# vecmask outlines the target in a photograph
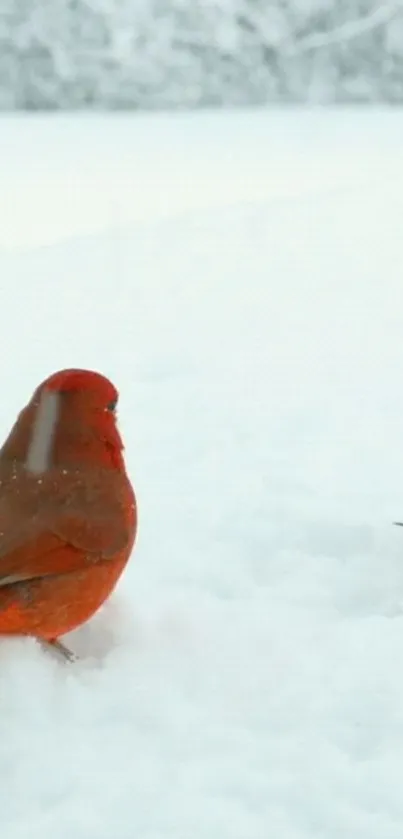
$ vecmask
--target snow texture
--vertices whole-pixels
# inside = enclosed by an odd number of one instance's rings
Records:
[[[3,118],[0,135],[2,165],[0,327],[3,338],[1,438],[40,379],[62,366],[91,366],[111,376],[121,391],[120,423],[126,444],[127,465],[138,494],[140,521],[138,546],[111,602],[87,625],[67,639],[82,660],[70,666],[45,653],[32,639],[0,640],[0,808],[4,839],[335,839],[401,839],[403,824],[403,533],[391,523],[403,516],[402,162],[403,120],[399,113],[248,113],[126,118]]]
[[[213,107],[282,102],[330,103],[335,102],[403,102],[402,36],[403,20],[403,0],[56,0],[0,0],[0,106],[1,110],[142,109]]]

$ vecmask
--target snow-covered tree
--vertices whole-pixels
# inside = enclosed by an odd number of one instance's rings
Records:
[[[180,108],[215,105],[219,106],[270,102],[399,101],[403,95],[403,0],[380,3],[374,0],[188,0],[0,0],[0,108],[26,108],[37,109],[94,107],[99,108]]]

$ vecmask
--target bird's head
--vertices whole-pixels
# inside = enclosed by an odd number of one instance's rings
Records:
[[[123,444],[116,424],[117,390],[110,380],[98,372],[82,369],[66,369],[52,374],[37,387],[30,401],[18,418],[2,450],[2,455],[24,461],[27,471],[38,475],[53,466],[66,467],[85,463],[116,468],[123,468],[122,456]]]

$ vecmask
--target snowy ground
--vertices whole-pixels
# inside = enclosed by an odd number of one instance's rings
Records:
[[[403,115],[396,112],[294,112],[227,115],[1,119],[0,327],[3,338],[1,437],[39,380],[61,366],[92,366],[113,377],[121,391],[120,420],[140,509],[139,542],[130,566],[108,607],[68,640],[83,660],[72,667],[54,660],[27,639],[0,642],[0,813],[3,839],[401,839],[403,830],[403,532],[390,524],[403,513]]]

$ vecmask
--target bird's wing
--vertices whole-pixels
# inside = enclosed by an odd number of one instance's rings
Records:
[[[4,546],[0,537],[0,587],[25,580],[60,574],[66,574],[83,569],[86,565],[86,554],[76,548],[61,541],[59,537],[49,532],[44,532],[34,536],[26,541],[22,542],[12,550],[7,550],[3,553]]]
[[[124,550],[130,551],[133,540],[133,531],[129,524],[125,524],[121,506],[113,502],[108,504],[107,513],[103,510],[101,505],[97,506],[81,504],[75,505],[71,499],[67,506],[62,503],[52,505],[48,513],[44,507],[30,515],[25,515],[19,506],[6,497],[0,498],[0,586],[28,579],[59,574],[65,574],[80,570],[95,562],[109,559]]]
[[[64,513],[52,526],[52,531],[61,541],[89,554],[98,556],[107,559],[112,557],[129,547],[131,542],[131,529],[122,513],[122,509],[115,509],[111,506],[106,514],[100,515],[93,511]]]

